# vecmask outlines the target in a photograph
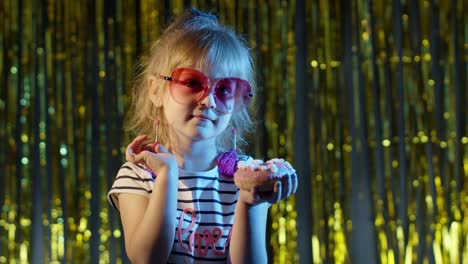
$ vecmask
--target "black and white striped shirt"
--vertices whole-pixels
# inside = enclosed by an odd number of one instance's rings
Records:
[[[197,263],[201,262],[218,263],[226,263],[227,255],[236,204],[238,196],[238,190],[232,178],[218,174],[218,166],[208,171],[200,172],[189,172],[179,169],[177,216],[177,224],[173,246],[168,263]],[[112,187],[108,194],[108,199],[112,206],[118,210],[119,206],[118,197],[120,193],[131,193],[151,197],[154,181],[149,172],[145,170],[143,166],[127,162],[120,169]]]

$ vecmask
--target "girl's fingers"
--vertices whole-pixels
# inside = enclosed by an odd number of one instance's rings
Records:
[[[141,135],[137,136],[134,140],[135,141],[141,142],[147,139],[149,137],[146,135]]]
[[[285,198],[289,196],[288,194],[293,190],[293,187],[291,183],[291,177],[284,176],[284,180],[283,178],[284,183],[281,181],[277,181],[274,186],[273,190],[264,192],[259,191],[257,187],[253,187],[251,191],[251,194],[256,204],[257,203],[264,201],[271,203],[278,203],[280,200]]]
[[[155,142],[154,144],[154,148],[156,153],[169,153],[167,149],[161,144],[159,142]]]
[[[254,202],[257,202],[261,200],[263,198],[260,195],[259,190],[258,192],[258,187],[254,186],[251,191],[252,196],[254,200]]]
[[[142,143],[149,137],[146,135],[139,135],[141,136],[137,136],[134,140],[133,143],[134,141],[137,145],[137,146],[141,147]]]
[[[142,148],[141,143],[147,139],[147,135],[139,135],[141,136],[137,136],[127,147],[126,152],[126,160],[131,162],[135,162],[135,155],[141,152],[142,150]]]
[[[131,145],[131,144],[127,147],[126,152],[126,160],[130,162],[133,162],[134,158],[134,151]]]
[[[290,195],[292,190],[291,181],[291,176],[292,175],[288,174],[281,178],[282,186],[281,200],[286,198]]]
[[[143,145],[143,146],[142,150],[151,151],[149,152],[154,152],[154,143],[150,143]]]
[[[131,148],[133,153],[139,153],[141,150],[141,146],[142,142],[146,140],[147,139],[147,135],[139,135],[141,136],[137,136],[128,146],[127,149],[130,148]]]
[[[291,179],[292,191],[291,195],[292,194],[296,193],[298,185],[298,177],[296,173],[293,173]]]
[[[141,147],[142,142],[144,142],[147,138],[149,136],[145,135],[142,135],[138,136],[130,143],[135,151],[135,153],[137,149]]]
[[[149,153],[149,152],[145,150],[143,151],[139,152],[141,153],[135,154],[133,156],[134,158],[132,162],[135,163],[142,163],[146,165],[146,160]]]
[[[273,203],[278,203],[281,198],[282,191],[283,187],[281,181],[277,181],[275,184],[274,188],[273,197],[274,198],[272,202]]]
[[[265,201],[272,203],[276,200],[277,193],[273,191],[269,191],[265,192],[259,191],[259,187],[255,186],[254,186],[251,191],[252,196],[256,204],[260,202]]]
[[[280,180],[276,181],[273,187],[273,190],[265,191],[260,191],[258,187],[253,187],[250,192],[250,196],[249,201],[253,201],[253,204],[263,203],[261,202],[278,203],[282,199],[284,199],[296,193],[298,186],[298,176],[293,169],[291,174],[285,174]],[[162,150],[166,150],[161,146],[160,146]]]
[[[282,185],[283,190],[281,199],[284,199],[290,196],[296,192],[298,185],[298,181],[296,172],[292,174],[289,174],[285,176],[282,178],[282,182],[283,186]]]
[[[133,149],[135,153],[139,153],[143,150],[142,149],[141,141],[134,141],[133,144],[134,145]]]
[[[126,160],[132,162],[133,160],[133,154],[134,156],[132,148],[128,147],[126,151]]]

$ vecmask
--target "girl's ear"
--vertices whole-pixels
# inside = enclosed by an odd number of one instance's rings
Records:
[[[158,94],[159,87],[157,85],[157,80],[154,76],[150,76],[149,78],[148,76],[147,83],[148,91],[150,99],[156,107],[161,107],[162,105],[161,94]]]

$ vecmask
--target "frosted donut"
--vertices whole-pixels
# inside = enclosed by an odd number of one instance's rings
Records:
[[[255,160],[239,161],[237,165],[237,170],[234,175],[234,180],[237,187],[244,190],[249,191],[255,186],[259,188],[258,190],[263,192],[268,191],[272,191],[276,182],[284,176],[286,175],[295,173],[295,171],[291,164],[283,159],[274,158],[265,162],[257,159]]]

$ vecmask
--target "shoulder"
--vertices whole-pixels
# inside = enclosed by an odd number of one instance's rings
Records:
[[[122,193],[129,193],[141,195],[149,198],[152,192],[154,181],[150,174],[146,171],[142,165],[126,162],[120,168],[115,179],[113,184],[108,194],[108,199],[111,204],[114,208],[118,209],[119,207],[118,195]]]
[[[145,170],[143,166],[139,164],[135,164],[130,162],[127,162],[122,165],[117,173],[117,175],[116,180],[120,178],[124,178],[142,181],[145,181],[152,180],[151,175]]]
[[[142,165],[133,163],[131,162],[124,162],[126,163],[122,164],[119,170],[119,174],[121,172],[129,172],[139,174],[143,172],[144,171],[144,167]]]
[[[122,165],[117,173],[114,183],[114,187],[117,186],[135,186],[137,185],[141,187],[145,186],[145,189],[151,189],[150,183],[155,182],[151,175],[143,166],[143,165],[131,163],[132,162],[127,162]]]

